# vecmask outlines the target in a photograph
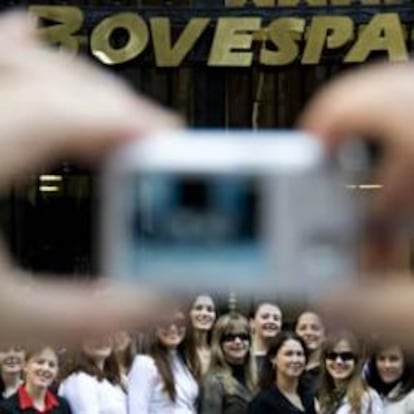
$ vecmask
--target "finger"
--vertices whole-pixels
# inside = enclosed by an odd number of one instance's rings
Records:
[[[159,293],[115,286],[108,287],[103,291],[92,284],[87,282],[38,282],[16,273],[12,276],[14,282],[7,285],[5,290],[2,284],[0,326],[7,334],[8,338],[18,341],[33,337],[57,343],[75,344],[80,342],[87,336],[98,336],[116,331],[120,329],[133,330],[140,328],[147,328],[168,317],[171,309],[169,298]]]
[[[391,342],[407,346],[414,350],[414,333],[412,329],[412,323],[414,312],[414,284],[406,279],[402,280],[397,277],[387,282],[359,286],[327,299],[321,304],[319,309],[322,314],[328,326],[337,327],[344,327],[352,330],[364,337],[380,337]]]
[[[104,121],[101,115],[96,114],[85,113],[83,121],[79,118],[79,131],[73,135],[73,139],[66,140],[64,149],[68,154],[72,154],[77,158],[99,159],[115,147],[132,139],[149,138],[158,131],[170,131],[183,127],[183,121],[175,114],[144,97],[133,96],[130,103],[127,102],[127,96],[124,97],[125,101],[123,106],[120,95],[117,101],[119,105],[115,109],[112,104],[104,104],[102,109],[107,115]],[[124,107],[124,111],[120,114],[119,107]]]
[[[301,120],[303,127],[313,132],[333,151],[345,140],[355,136],[374,138],[383,144],[385,157],[378,169],[377,179],[379,184],[383,184],[382,190],[378,192],[378,198],[374,211],[376,218],[394,218],[403,212],[407,213],[414,203],[413,186],[409,178],[414,160],[414,145],[412,139],[414,132],[412,125],[412,106],[414,102],[414,89],[409,81],[414,74],[414,64],[398,65],[378,65],[346,75],[326,87],[311,103]]]
[[[387,65],[375,65],[368,69],[356,71],[341,77],[330,83],[313,99],[301,118],[300,123],[303,128],[311,131],[325,141],[326,145],[330,148],[335,148],[344,140],[352,136],[365,136],[379,138],[389,137],[402,126],[398,123],[408,110],[402,105],[404,110],[398,113],[398,120],[393,112],[398,110],[392,102],[398,102],[402,95],[414,95],[407,86],[406,79],[414,74],[414,66],[410,64],[400,66],[389,64]]]
[[[51,146],[57,150],[64,150],[76,155],[95,155],[96,150],[105,153],[105,148],[118,144],[126,139],[146,137],[160,130],[168,130],[183,126],[183,122],[177,115],[148,98],[136,93],[124,81],[110,73],[100,70],[79,58],[69,62],[60,54],[41,49],[35,50],[30,58],[30,68],[25,68],[27,75],[33,77],[32,89],[16,88],[10,91],[10,99],[21,103],[22,109],[35,107],[36,111],[31,111],[34,119],[28,119],[38,125],[39,133],[32,132],[41,145]],[[26,66],[26,57],[21,66]]]
[[[36,47],[30,49],[24,59],[15,58],[14,69],[0,75],[1,97],[0,109],[2,113],[0,124],[2,150],[0,157],[2,172],[0,179],[0,185],[8,185],[11,178],[30,172],[40,166],[63,157],[89,161],[99,159],[114,147],[130,139],[150,136],[159,129],[169,130],[181,126],[181,120],[167,110],[130,90],[124,82],[107,73],[102,72],[79,60],[68,62],[59,55]]]
[[[377,197],[373,212],[373,217],[386,217],[395,222],[394,225],[401,225],[410,214],[414,200],[414,184],[411,179],[406,179],[412,175],[412,160],[403,155],[399,156],[395,154],[389,156],[385,159],[378,179],[382,186],[381,191],[377,192]]]
[[[11,49],[15,54],[21,48],[34,43],[36,36],[36,26],[35,19],[27,13],[21,10],[16,10],[5,13],[0,16],[0,30],[1,34],[0,39],[0,63],[4,53],[10,53]]]

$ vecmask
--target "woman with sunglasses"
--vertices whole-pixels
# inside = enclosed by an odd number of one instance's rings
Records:
[[[256,389],[256,380],[254,372],[254,363],[250,354],[250,337],[248,320],[240,314],[234,313],[221,316],[217,321],[213,330],[211,352],[211,364],[203,384],[200,414],[247,414],[247,407]]]
[[[171,320],[155,328],[154,336],[149,355],[138,355],[134,361],[129,376],[128,412],[132,414],[195,414],[199,392],[198,380],[200,376],[200,366],[193,340],[187,328],[187,322],[183,312],[177,311]]]
[[[412,361],[399,345],[391,345],[380,348],[376,351],[369,360],[365,371],[366,379],[369,385],[377,391],[382,398],[384,405],[384,412],[387,414],[405,414],[414,413],[414,365]]]
[[[322,350],[325,338],[325,328],[319,315],[311,311],[305,311],[299,315],[295,325],[295,333],[302,338],[306,345],[308,353],[308,360],[303,377],[303,383],[312,388],[316,394],[317,391],[321,370]]]
[[[303,340],[293,332],[281,332],[277,336],[269,345],[262,373],[259,379],[259,385],[261,390],[249,405],[248,414],[315,414],[315,402],[314,395],[310,390],[303,387],[301,383],[301,379],[307,362],[306,346]]]
[[[363,358],[361,345],[353,335],[347,332],[338,332],[328,337],[325,344],[323,354],[324,362],[322,367],[321,380],[321,385],[319,391],[320,414],[349,414],[353,413],[364,414],[383,414],[383,405],[377,392],[368,386],[362,375]]]

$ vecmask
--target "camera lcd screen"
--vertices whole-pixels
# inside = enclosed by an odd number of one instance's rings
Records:
[[[263,227],[262,201],[263,195],[263,182],[254,177],[235,175],[225,175],[207,174],[203,175],[171,174],[165,175],[159,174],[134,175],[129,178],[129,190],[125,191],[123,203],[126,207],[126,214],[130,219],[125,222],[128,243],[124,248],[126,255],[123,259],[127,274],[137,278],[191,283],[226,274],[226,278],[240,281],[257,276],[265,271],[265,258],[262,233]]]
[[[187,139],[180,130],[178,136],[139,141],[127,147],[109,161],[104,173],[101,259],[103,272],[110,276],[139,285],[183,292],[209,290],[236,291],[249,295],[255,292],[276,291],[286,297],[308,297],[338,286],[340,282],[355,271],[359,216],[357,204],[345,186],[348,179],[333,161],[325,159],[322,149],[316,140],[303,137],[297,140],[283,133],[284,139],[255,138],[250,140],[239,132],[214,139],[216,133],[208,132],[194,140],[191,132]]]

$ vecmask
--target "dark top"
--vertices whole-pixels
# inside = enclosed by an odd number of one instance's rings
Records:
[[[5,399],[3,395],[3,394],[5,390],[5,385],[3,380],[0,376],[0,401],[3,401]]]
[[[23,404],[18,391],[17,393],[6,399],[1,402],[0,407],[0,414],[39,414],[39,411],[34,408],[28,404]],[[73,414],[67,401],[63,398],[53,395],[54,401],[53,407],[42,412],[42,414]]]
[[[254,356],[256,365],[257,373],[258,378],[261,378],[263,372],[266,359],[266,355],[256,355]]]
[[[237,380],[234,391],[231,394],[227,392],[224,383],[225,380],[222,374],[217,373],[217,374],[207,376],[203,383],[201,394],[200,414],[247,414],[247,406],[252,397],[252,393],[243,385]]]
[[[304,372],[301,378],[301,382],[303,389],[307,392],[313,393],[315,395],[317,394],[319,387],[320,378],[321,370],[321,366],[317,366],[313,368]]]
[[[259,392],[255,398],[248,404],[248,414],[316,414],[314,400],[314,396],[310,393],[305,392],[300,395],[301,400],[304,407],[304,412],[290,402],[279,390],[275,385]]]
[[[233,377],[241,384],[246,387],[245,368],[243,364],[237,364],[239,365],[233,364],[229,364],[232,372]]]

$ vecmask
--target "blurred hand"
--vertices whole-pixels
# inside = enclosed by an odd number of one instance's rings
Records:
[[[351,72],[330,83],[318,93],[308,107],[301,120],[302,127],[312,132],[326,143],[332,151],[343,141],[352,137],[364,136],[376,138],[383,145],[384,157],[377,172],[376,181],[383,184],[374,208],[375,218],[396,221],[410,217],[414,206],[414,64],[381,64]],[[410,345],[414,350],[414,335],[412,325],[414,318],[414,282],[398,275],[381,282],[383,276],[377,273],[371,280],[376,281],[348,292],[342,292],[336,297],[328,299],[322,307],[327,318],[334,324],[348,324],[366,337],[371,332],[382,335],[386,339]]]
[[[26,15],[10,14],[0,18],[0,186],[3,190],[24,173],[33,171],[40,165],[66,157],[92,161],[101,157],[116,146],[128,139],[142,137],[157,129],[174,128],[180,123],[174,116],[131,91],[124,83],[80,60],[74,60],[45,48],[36,41],[33,28]],[[151,323],[163,314],[160,302],[148,294],[121,288],[107,288],[104,293],[97,293],[93,286],[83,283],[48,283],[31,280],[11,264],[3,249],[0,253],[0,329],[3,339],[22,339],[32,336],[48,339],[74,340],[86,333],[92,335],[128,327]]]
[[[301,120],[301,126],[322,139],[330,149],[336,148],[341,142],[352,137],[364,136],[377,139],[384,147],[384,158],[376,179],[378,183],[383,184],[376,210],[379,215],[385,218],[410,211],[414,203],[414,181],[412,175],[414,163],[414,84],[412,80],[414,75],[414,64],[381,64],[351,72],[330,83],[317,94],[306,110]]]
[[[373,281],[347,290],[327,298],[319,303],[319,310],[327,325],[327,329],[348,328],[352,330],[368,343],[373,340],[389,344],[398,344],[414,352],[414,332],[412,327],[414,318],[414,282],[395,273],[394,280],[382,280],[382,275],[378,275],[378,282]]]

